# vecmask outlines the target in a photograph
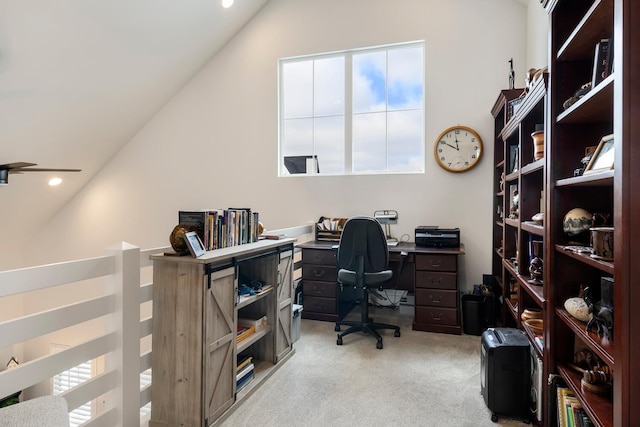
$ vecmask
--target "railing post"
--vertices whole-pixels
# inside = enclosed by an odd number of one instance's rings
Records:
[[[117,383],[113,389],[108,395],[105,410],[112,408],[117,408],[117,426],[140,426],[140,303],[139,299],[140,283],[140,248],[125,242],[121,243],[107,249],[107,253],[116,257],[116,272],[111,276],[107,276],[106,283],[107,291],[115,295],[116,305],[112,320],[108,324],[111,331],[115,332],[116,336],[115,350],[106,359],[106,371],[115,370],[117,374]]]

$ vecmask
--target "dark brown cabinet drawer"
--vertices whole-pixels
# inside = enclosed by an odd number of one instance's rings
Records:
[[[416,257],[416,270],[440,271],[455,272],[457,271],[457,255],[433,254],[418,254]]]
[[[415,292],[415,304],[421,306],[432,306],[449,307],[453,308],[457,307],[457,291],[453,290],[425,289],[418,288]]]
[[[416,288],[452,289],[453,290],[457,289],[457,277],[456,273],[420,271],[416,271],[416,282],[415,284]]]
[[[456,308],[447,308],[431,307],[425,306],[421,307],[415,306],[415,323],[422,323],[448,325],[454,326],[458,325],[457,310]]]
[[[338,286],[336,282],[323,282],[315,281],[303,280],[303,300],[306,300],[307,297],[313,297],[336,298],[337,292],[337,286]]]
[[[309,265],[303,264],[302,272],[302,276],[303,280],[322,281],[330,282],[335,283],[337,275],[336,268],[334,267],[319,265]]]
[[[308,312],[331,314],[336,314],[337,312],[336,303],[335,299],[306,296],[306,294],[303,299],[303,313]]]
[[[332,250],[318,249],[304,249],[302,259],[303,264],[312,264],[321,265],[336,266],[336,251]]]

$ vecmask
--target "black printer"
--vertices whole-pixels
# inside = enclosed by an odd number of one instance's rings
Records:
[[[460,232],[459,228],[440,228],[437,226],[419,226],[415,228],[415,246],[438,248],[458,248],[460,245]]]

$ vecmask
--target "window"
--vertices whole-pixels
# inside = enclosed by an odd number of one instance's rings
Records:
[[[77,386],[90,379],[91,379],[93,371],[93,362],[89,360],[66,371],[64,371],[52,377],[52,394],[55,395],[61,394]],[[93,401],[89,401],[70,412],[69,411],[70,426],[74,427],[79,426],[92,418],[93,408]],[[50,346],[52,354],[61,351],[69,347],[52,343]]]
[[[279,101],[279,175],[304,174],[340,175],[347,174],[396,173],[424,173],[424,42],[413,42],[403,44],[284,59],[280,60],[279,69],[280,96]]]

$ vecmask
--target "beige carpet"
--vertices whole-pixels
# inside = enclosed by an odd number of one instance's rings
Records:
[[[395,338],[392,331],[383,331],[383,350],[376,349],[374,338],[358,333],[344,337],[343,346],[337,346],[333,323],[302,319],[300,339],[294,344],[295,354],[223,422],[221,426],[369,426],[525,426],[520,420],[500,417],[497,423],[490,422],[491,413],[486,406],[480,392],[480,337],[465,335],[459,336],[411,331],[412,307],[401,307],[400,312],[385,308],[371,311],[375,320],[398,324],[401,328],[401,337]]]

